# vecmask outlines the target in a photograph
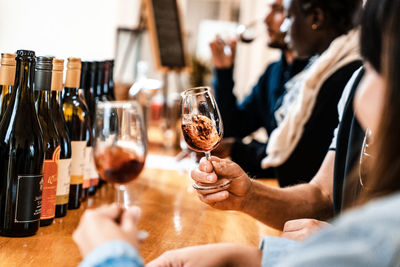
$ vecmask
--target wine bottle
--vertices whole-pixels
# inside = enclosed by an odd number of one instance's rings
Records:
[[[103,69],[103,81],[102,100],[105,101],[112,101],[113,99],[111,96],[109,89],[110,68],[110,62],[108,61],[104,61],[103,63],[102,61]]]
[[[86,62],[81,62],[81,73],[80,78],[79,95],[85,104],[87,109],[89,113],[89,117],[87,121],[86,132],[86,137],[87,143],[85,148],[84,163],[84,172],[82,188],[81,195],[81,200],[82,202],[86,200],[88,195],[90,184],[90,177],[88,174],[89,165],[89,161],[92,156],[89,150],[89,141],[91,138],[92,133],[91,132],[91,115],[88,102],[87,103],[86,99],[90,100],[90,96],[86,89],[88,82],[88,62],[84,61]]]
[[[15,60],[16,54],[2,53],[1,55],[0,78],[0,121],[9,103],[11,97],[12,89],[14,85],[15,74],[16,68],[16,64]]]
[[[114,71],[114,60],[108,60],[110,68],[108,80],[108,92],[109,96],[112,100],[116,100],[114,88],[114,77],[113,79]]]
[[[54,124],[57,130],[60,146],[60,158],[58,162],[58,177],[56,197],[56,204],[55,217],[57,218],[66,216],[67,213],[69,192],[70,188],[70,176],[71,154],[71,143],[60,104],[61,95],[63,87],[63,80],[64,60],[60,59],[53,59],[53,65],[51,85],[51,98],[50,103]]]
[[[16,60],[16,71],[15,86],[11,96],[10,102],[1,122],[0,129],[0,234],[6,236],[27,236],[35,234],[38,230],[41,210],[43,179],[43,168],[44,156],[43,137],[37,114],[35,108],[33,96],[33,85],[35,66],[35,52],[26,50],[18,50]]]
[[[85,152],[85,167],[83,187],[82,194],[82,200],[86,199],[88,195],[93,195],[96,193],[96,189],[98,182],[98,175],[94,165],[92,143],[93,134],[92,131],[92,125],[90,122],[87,129],[86,139],[88,140]],[[95,78],[91,74],[92,62],[84,61],[86,62],[82,62],[82,69],[80,83],[80,87],[84,94],[85,100],[88,107],[89,112],[90,116],[90,121],[93,121],[94,117],[94,113],[93,112],[94,108],[93,95],[93,86],[90,86],[95,83],[93,82]]]
[[[91,92],[92,96],[91,103],[92,108],[90,111],[92,115],[92,117],[95,118],[96,110],[96,104],[98,100],[99,102],[99,97],[97,96],[96,98],[97,92],[98,88],[99,90],[98,84],[101,79],[98,79],[98,67],[99,63],[97,62],[90,62],[89,67],[89,86],[88,84],[89,89],[87,89]],[[97,182],[96,190],[103,185],[103,179],[100,178],[102,177],[98,177]],[[94,167],[94,169],[90,171],[94,172],[98,175],[97,171]],[[92,130],[94,126],[94,124],[93,126],[94,120],[93,118],[92,122]],[[94,184],[96,184],[96,181],[94,181]]]
[[[78,58],[69,58],[67,65],[67,73],[64,90],[63,105],[63,112],[69,135],[71,139],[71,165],[70,174],[71,176],[68,209],[75,209],[79,208],[81,204],[82,184],[83,184],[85,147],[87,142],[86,137],[87,128],[89,116],[85,102],[79,96],[80,77],[81,69],[81,60]]]
[[[80,89],[82,89],[86,105],[87,105],[90,115],[90,121],[93,122],[94,118],[94,113],[93,115],[92,110],[94,110],[93,103],[93,89],[92,91],[90,87],[91,81],[91,70],[92,62],[87,61],[83,61],[82,64],[82,68],[80,82]]]
[[[95,62],[96,66],[96,82],[95,101],[96,106],[99,102],[108,100],[104,97],[103,93],[104,81],[104,66],[103,62],[99,61]]]
[[[43,135],[45,157],[43,171],[43,182],[42,205],[40,226],[48,226],[53,222],[55,215],[56,198],[58,174],[58,164],[60,157],[60,145],[58,133],[54,124],[54,120],[50,105],[51,94],[52,66],[53,57],[48,57],[38,56],[35,69],[34,89],[37,93],[36,108]]]

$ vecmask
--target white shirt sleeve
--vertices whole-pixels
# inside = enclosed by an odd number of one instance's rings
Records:
[[[329,150],[336,150],[337,137],[340,124],[342,120],[345,107],[348,101],[349,96],[352,88],[357,77],[363,68],[361,67],[355,71],[350,79],[346,85],[346,86],[339,101],[337,108],[338,109],[339,123],[335,130],[334,131],[333,138],[330,145]]]

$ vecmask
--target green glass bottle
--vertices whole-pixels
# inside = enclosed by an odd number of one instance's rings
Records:
[[[42,193],[43,181],[43,169],[44,155],[43,136],[35,108],[33,96],[33,86],[35,66],[35,52],[26,50],[18,50],[16,60],[16,72],[15,87],[12,93],[9,105],[0,124],[0,234],[6,236],[27,236],[35,234],[38,231],[41,212]]]
[[[35,90],[37,95],[36,104],[36,108],[43,135],[45,157],[43,171],[43,183],[42,206],[40,226],[48,226],[53,222],[55,215],[56,198],[58,175],[58,164],[60,156],[60,144],[57,130],[54,124],[54,120],[50,105],[51,93],[52,67],[53,58],[40,56],[37,59],[35,70],[34,92]]]

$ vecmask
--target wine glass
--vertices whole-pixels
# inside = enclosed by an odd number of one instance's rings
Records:
[[[258,19],[259,20],[254,20],[247,24],[239,24],[237,28],[236,29],[236,35],[241,42],[246,43],[250,43],[252,42],[262,33],[264,25],[263,26],[262,20]]]
[[[223,136],[223,126],[220,113],[218,107],[209,87],[197,87],[185,90],[181,95],[182,97],[182,116],[181,123],[182,131],[185,141],[190,148],[198,152],[204,152],[207,160],[211,157],[211,151],[218,146]],[[220,179],[214,184],[193,184],[193,188],[200,190],[210,190],[223,187],[232,182],[228,179]]]
[[[144,167],[147,151],[147,136],[142,113],[142,109],[138,103],[134,101],[111,101],[97,103],[94,127],[94,154],[95,164],[100,176],[114,185],[116,189],[116,203],[125,209],[129,204],[125,196],[125,185],[138,177]]]

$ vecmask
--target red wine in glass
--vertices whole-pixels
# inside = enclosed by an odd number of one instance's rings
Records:
[[[143,169],[144,165],[144,160],[139,157],[133,150],[119,146],[112,146],[106,148],[103,152],[99,152],[99,153],[95,155],[95,160],[96,166],[101,176],[108,181],[112,183],[120,184],[124,184],[136,179]]]
[[[223,126],[222,121],[217,104],[213,96],[209,87],[198,87],[187,89],[181,94],[182,98],[182,120],[181,125],[184,138],[188,146],[194,150],[200,152],[204,152],[208,161],[211,155],[211,151],[217,147],[221,140],[223,135]],[[212,184],[198,183],[194,183],[193,187],[198,190],[212,190],[226,186],[232,181],[229,179],[221,179]]]
[[[115,185],[116,191],[116,204],[124,207],[129,206],[126,197],[128,196],[124,185],[137,178],[143,169],[147,152],[147,136],[143,118],[141,106],[135,101],[110,101],[98,103],[96,107],[94,148],[94,158],[96,167],[101,177],[106,180]]]

